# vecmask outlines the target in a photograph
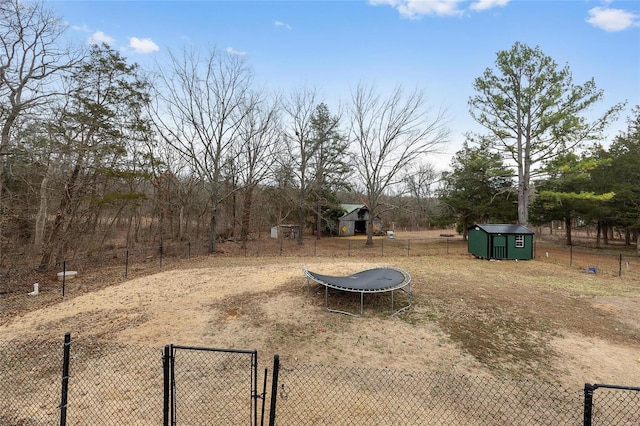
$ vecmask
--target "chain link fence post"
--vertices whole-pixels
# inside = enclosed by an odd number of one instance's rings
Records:
[[[278,394],[278,379],[280,367],[280,362],[278,354],[274,355],[274,359],[272,377],[272,383],[270,403],[269,422],[269,426],[275,426],[276,422],[277,392]]]
[[[68,331],[64,336],[63,355],[62,382],[61,394],[60,413],[60,426],[66,426],[68,397],[69,375],[70,353],[71,339],[71,335]]]
[[[163,363],[163,426],[169,426],[169,418],[170,397],[170,391],[171,387],[170,380],[171,361],[172,357],[171,356],[172,350],[171,345],[166,345],[164,348],[162,361]]]

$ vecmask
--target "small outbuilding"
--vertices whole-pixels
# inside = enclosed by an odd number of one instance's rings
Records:
[[[529,260],[533,258],[533,250],[534,232],[522,225],[504,224],[478,224],[468,228],[468,252],[481,259],[509,260]]]
[[[271,229],[271,238],[280,239],[288,238],[292,239],[296,239],[298,237],[299,227],[298,225],[286,224],[280,224],[282,225],[273,226]]]
[[[365,234],[367,229],[367,223],[370,217],[370,213],[367,207],[361,204],[342,204],[341,206],[345,214],[339,218],[339,236],[352,236],[356,234]],[[379,218],[375,217],[373,220],[373,228],[375,234],[381,231],[381,222]]]

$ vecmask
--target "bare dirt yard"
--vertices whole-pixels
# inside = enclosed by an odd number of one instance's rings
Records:
[[[169,343],[220,348],[255,349],[266,359],[278,353],[285,363],[355,366],[546,380],[581,390],[585,382],[640,386],[640,280],[583,273],[577,269],[552,263],[541,257],[527,262],[478,260],[460,250],[437,256],[346,256],[342,253],[312,257],[275,256],[251,257],[224,255],[205,256],[173,265],[173,269],[125,280],[113,278],[114,270],[85,271],[70,284],[69,296],[60,297],[58,281],[41,282],[41,294],[34,297],[27,294],[0,296],[0,340],[17,342],[61,340],[64,332],[71,332],[75,340],[121,342],[159,348]],[[306,283],[302,268],[329,275],[344,275],[380,265],[404,268],[412,277],[414,297],[411,309],[397,316],[388,316],[389,295],[365,295],[363,317],[351,317],[325,311],[324,291]],[[347,294],[331,294],[331,301],[358,310],[359,299]]]

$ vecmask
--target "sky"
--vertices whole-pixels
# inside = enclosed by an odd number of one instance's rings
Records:
[[[315,88],[332,112],[349,100],[353,89],[360,83],[371,85],[382,95],[396,87],[423,90],[433,108],[448,108],[451,135],[441,154],[426,159],[439,171],[448,168],[452,157],[461,147],[467,132],[484,132],[469,114],[468,99],[474,95],[473,82],[488,68],[494,68],[497,51],[510,49],[516,41],[539,48],[561,66],[569,65],[576,85],[593,78],[598,88],[604,90],[604,100],[589,112],[594,118],[618,102],[628,102],[618,121],[609,127],[607,142],[625,128],[633,106],[640,104],[640,1],[582,0],[464,0],[276,1],[177,1],[47,0],[48,4],[68,26],[65,36],[79,43],[106,43],[144,68],[165,62],[169,52],[179,52],[186,47],[206,50],[214,48],[245,57],[259,87],[285,94],[306,87]]]

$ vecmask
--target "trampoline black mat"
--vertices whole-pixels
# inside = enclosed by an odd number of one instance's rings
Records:
[[[369,293],[382,292],[386,292],[402,288],[411,282],[411,278],[409,274],[401,269],[388,267],[380,267],[361,271],[351,275],[345,276],[333,276],[320,274],[307,270],[303,270],[307,277],[316,282],[323,285],[334,289],[353,292],[364,292]]]

